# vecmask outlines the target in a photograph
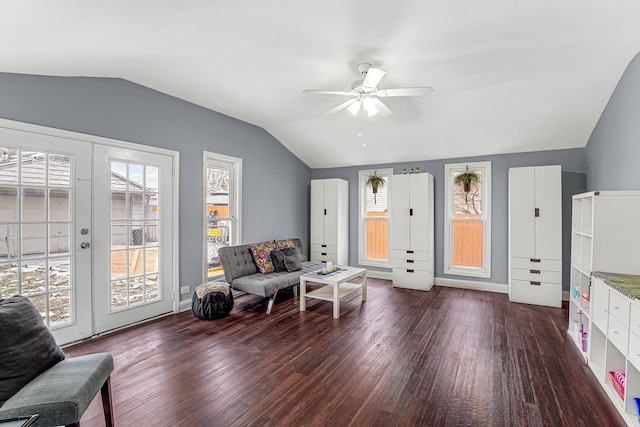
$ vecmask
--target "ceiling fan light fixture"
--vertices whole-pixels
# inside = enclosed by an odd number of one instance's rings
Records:
[[[354,102],[348,107],[348,111],[353,115],[357,115],[360,109],[362,103],[360,103],[362,102],[358,100]]]
[[[377,107],[372,99],[367,97],[368,98],[364,98],[363,102],[363,106],[369,117],[371,117],[375,115],[379,112]]]

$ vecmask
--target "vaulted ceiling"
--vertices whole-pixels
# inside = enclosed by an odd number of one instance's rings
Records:
[[[74,75],[124,78],[264,128],[312,168],[421,160],[578,147],[584,147],[601,113],[626,66],[640,50],[640,2],[633,0],[606,1],[442,0],[437,1],[327,0],[317,2],[274,0],[174,0],[98,1],[76,0],[4,0],[0,17],[0,72],[70,76]],[[306,89],[349,90],[352,82],[361,78],[355,66],[363,61],[388,71],[378,88],[430,86],[435,90],[427,96],[383,99],[395,114],[389,117],[352,115],[346,110],[324,116],[327,111],[349,98],[338,95],[312,95],[301,92]]]

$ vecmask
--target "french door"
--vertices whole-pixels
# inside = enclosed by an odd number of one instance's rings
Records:
[[[140,147],[132,144],[106,145],[78,138],[85,136],[56,130],[21,124],[0,120],[0,292],[5,298],[19,293],[30,298],[60,344],[70,343],[103,332],[174,311],[175,266],[173,235],[174,218],[173,179],[173,155],[139,151]]]
[[[19,293],[30,298],[60,344],[92,336],[91,300],[91,252],[89,248],[81,249],[81,242],[91,239],[91,145],[68,139],[0,127],[0,291],[5,298]]]
[[[94,310],[95,332],[100,333],[173,311],[172,252],[172,209],[174,201],[172,194],[172,157],[164,155],[96,144],[94,152],[94,216],[96,245],[94,245]]]

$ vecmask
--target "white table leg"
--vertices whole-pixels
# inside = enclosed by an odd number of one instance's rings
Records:
[[[362,301],[365,302],[366,302],[367,298],[367,272],[366,269],[362,277]]]
[[[340,308],[339,287],[339,282],[335,282],[332,286],[333,286],[333,317],[337,320],[340,316]]]
[[[300,311],[305,311],[306,309],[306,280],[302,275],[300,278]]]

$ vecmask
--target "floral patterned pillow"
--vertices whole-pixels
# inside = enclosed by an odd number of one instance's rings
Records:
[[[287,248],[294,248],[295,246],[293,241],[292,238],[288,238],[290,239],[282,240],[276,240],[273,242],[273,246],[272,250],[281,250]]]
[[[264,274],[271,273],[275,270],[270,254],[273,249],[273,243],[269,242],[265,242],[254,245],[251,245],[251,250],[256,264],[259,270]]]

